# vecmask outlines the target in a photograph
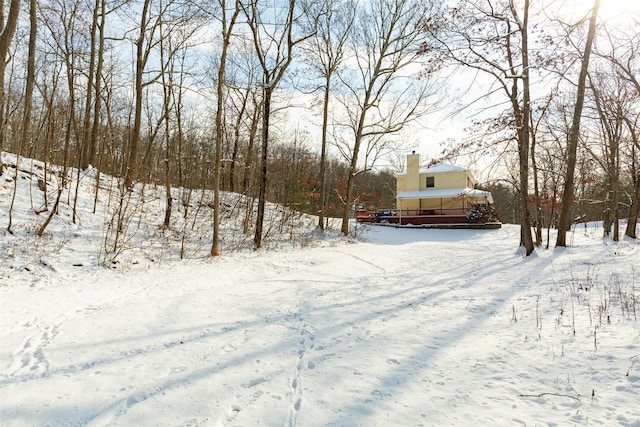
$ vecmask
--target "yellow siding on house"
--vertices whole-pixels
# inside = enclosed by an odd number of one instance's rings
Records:
[[[467,186],[467,180],[468,172],[464,171],[460,172],[452,172],[432,174],[433,173],[420,173],[420,186],[419,190],[427,190],[426,177],[433,176],[435,180],[435,189],[464,188]]]
[[[404,191],[408,191],[410,190],[407,190],[406,181],[406,175],[397,175],[396,178],[396,194],[397,194]]]
[[[414,191],[419,189],[421,185],[420,164],[420,156],[417,154],[407,155],[407,172],[405,176],[405,183],[406,191]]]
[[[419,200],[419,209],[422,211],[427,211],[432,210],[440,213],[444,213],[452,215],[462,215],[466,214],[466,210],[464,204],[465,203],[463,198],[446,198],[442,199],[423,199]]]
[[[401,209],[404,211],[410,210],[411,211],[417,211],[421,209],[420,204],[420,200],[418,199],[409,199],[402,201],[400,205],[397,205],[397,208]]]

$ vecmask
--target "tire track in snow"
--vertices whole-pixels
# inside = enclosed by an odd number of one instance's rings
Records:
[[[387,269],[381,263],[372,261],[361,256],[357,255],[352,252],[349,252],[341,250],[337,250],[336,252],[340,253],[345,256],[355,259],[357,261],[372,267],[376,270],[384,274],[388,273]]]

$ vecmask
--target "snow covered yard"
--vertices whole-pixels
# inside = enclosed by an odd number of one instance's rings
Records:
[[[162,425],[171,426],[250,425],[460,425],[472,422],[484,425],[640,425],[640,330],[635,307],[629,304],[640,292],[640,249],[637,243],[602,244],[599,229],[577,229],[572,249],[541,250],[526,260],[515,251],[519,228],[508,226],[492,231],[414,230],[374,227],[361,232],[359,244],[339,242],[322,247],[283,252],[269,251],[224,257],[211,261],[189,261],[145,269],[122,271],[68,266],[27,282],[28,274],[4,283],[0,290],[2,305],[2,421],[2,426],[87,425]]]
[[[158,237],[162,200],[141,208],[150,224],[131,236],[141,239],[121,254],[110,270],[99,266],[109,207],[101,196],[97,214],[92,214],[91,179],[84,180],[78,206],[79,222],[72,225],[66,205],[40,240],[32,234],[43,218],[35,216],[33,206],[39,205],[36,183],[23,175],[15,204],[15,235],[5,231],[13,184],[6,180],[0,188],[0,394],[0,426],[290,426],[603,425],[640,426],[640,325],[638,321],[640,286],[640,246],[637,241],[603,242],[598,225],[578,226],[571,234],[572,248],[538,250],[526,259],[517,250],[519,227],[507,225],[498,230],[417,230],[375,226],[357,230],[357,239],[329,238],[294,247],[284,242],[295,230],[281,230],[283,239],[258,252],[239,250],[215,259],[193,257],[179,262],[171,239]],[[209,236],[209,217],[205,218],[192,236]],[[239,231],[229,228],[225,230],[228,243]],[[207,246],[195,239],[192,253]]]

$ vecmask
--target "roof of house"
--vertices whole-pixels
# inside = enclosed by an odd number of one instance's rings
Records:
[[[448,163],[442,162],[437,162],[439,163],[430,164],[425,168],[420,168],[420,173],[426,173],[433,174],[455,172],[463,172],[468,170],[463,167],[453,165]]]
[[[445,198],[449,198],[466,196],[473,198],[486,198],[489,203],[493,203],[493,199],[490,192],[466,187],[468,188],[433,189],[430,189],[418,191],[407,191],[398,193],[396,197],[398,199],[422,199]]]
[[[438,162],[436,163],[432,163],[425,167],[421,167],[419,173],[424,174],[435,174],[455,172],[463,172],[468,170],[463,167],[456,166],[448,163],[442,162]],[[396,176],[401,176],[406,175],[406,171],[396,174]]]

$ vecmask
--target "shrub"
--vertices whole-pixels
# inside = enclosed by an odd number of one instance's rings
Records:
[[[490,206],[478,204],[468,211],[466,215],[468,221],[472,223],[484,223],[496,221],[498,220],[496,212],[494,208]]]

